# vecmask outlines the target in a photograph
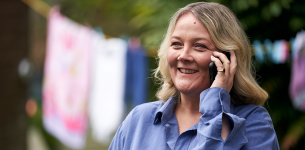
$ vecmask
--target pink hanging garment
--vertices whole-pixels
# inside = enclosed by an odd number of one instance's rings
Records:
[[[292,64],[292,70],[290,86],[290,96],[294,106],[295,106],[298,110],[305,111],[305,48],[305,32],[301,30],[301,32],[297,34],[297,36],[293,45]]]
[[[281,42],[282,46],[282,50],[281,54],[282,52],[281,58],[281,62],[282,64],[286,62],[289,58],[290,54],[289,56],[289,49],[287,41],[283,40]]]
[[[46,57],[44,74],[43,95],[43,122],[46,130],[64,144],[69,147],[75,149],[80,149],[84,147],[86,139],[86,131],[88,119],[86,109],[88,97],[89,81],[89,60],[92,31],[90,28],[84,27],[76,23],[61,15],[58,9],[52,7],[48,20],[47,50]]]

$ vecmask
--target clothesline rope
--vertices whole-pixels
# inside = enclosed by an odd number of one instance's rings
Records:
[[[35,11],[39,14],[45,18],[47,18],[49,13],[51,9],[51,7],[47,4],[44,2],[40,0],[20,0],[26,4]]]
[[[51,6],[50,6],[46,3],[40,0],[20,0],[34,10],[36,12],[42,16],[47,19],[48,17],[48,15],[51,9]],[[149,46],[145,45],[144,47],[148,49],[148,51],[146,51],[146,56],[151,57],[156,57],[157,55],[157,51],[158,47],[154,46]],[[115,37],[105,34],[104,35],[106,39],[112,38],[116,38]]]

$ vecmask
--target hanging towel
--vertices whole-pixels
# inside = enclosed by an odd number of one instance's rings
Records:
[[[282,49],[282,53],[281,51],[282,55],[281,60],[280,60],[282,64],[285,63],[289,58],[290,57],[289,53],[290,55],[289,50],[289,46],[287,41],[283,40],[281,41]]]
[[[125,104],[126,108],[130,103],[132,108],[140,104],[147,102],[147,84],[149,81],[147,77],[148,77],[148,66],[147,62],[148,62],[146,55],[145,57],[145,52],[143,48],[141,45],[137,45],[132,43],[133,42],[129,42],[128,50],[127,52],[126,67],[125,88],[125,94],[124,98],[125,100]],[[125,110],[129,110],[128,108]]]
[[[80,149],[84,147],[86,138],[86,131],[88,118],[87,117],[86,107],[88,98],[89,80],[89,66],[91,42],[91,29],[78,24],[61,15],[58,8],[53,8],[50,12],[48,20],[47,48],[44,74],[43,95],[43,121],[45,129],[51,134],[53,135],[60,141],[67,146],[74,149]]]
[[[88,111],[91,125],[93,138],[98,141],[103,143],[107,143],[111,140],[112,136],[120,125],[123,118],[124,110],[124,99],[125,67],[125,63],[127,47],[127,44],[124,40],[116,38],[108,39],[106,40],[102,35],[95,34],[94,40],[95,45],[92,62],[92,79],[91,86],[90,99],[88,107]]]
[[[301,111],[305,111],[305,48],[305,32],[301,30],[301,32],[297,34],[295,41],[293,45],[293,50],[292,65],[291,80],[289,90],[291,99],[294,106],[296,108]]]

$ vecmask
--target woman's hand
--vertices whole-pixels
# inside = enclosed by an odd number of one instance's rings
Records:
[[[231,89],[232,89],[234,76],[236,72],[237,62],[236,56],[234,52],[235,51],[230,51],[230,57],[231,63],[229,60],[226,56],[225,54],[215,51],[214,51],[211,57],[211,59],[215,64],[217,68],[218,72],[214,81],[211,87],[214,87],[225,88],[229,93]],[[224,69],[224,72],[218,71],[221,70]],[[216,58],[217,57],[219,58]]]

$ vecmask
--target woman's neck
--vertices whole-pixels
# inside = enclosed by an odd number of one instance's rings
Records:
[[[199,111],[199,107],[200,99],[199,95],[197,96],[191,96],[185,95],[181,93],[180,98],[180,103],[178,105],[184,113],[190,113],[188,114],[198,113]]]
[[[180,103],[178,103],[175,109],[175,112],[177,119],[179,130],[179,135],[186,131],[189,128],[195,124],[199,122],[199,119],[202,114],[199,111],[199,104],[200,100],[198,95],[198,97],[189,97],[182,94],[181,95],[180,99],[181,97]]]

